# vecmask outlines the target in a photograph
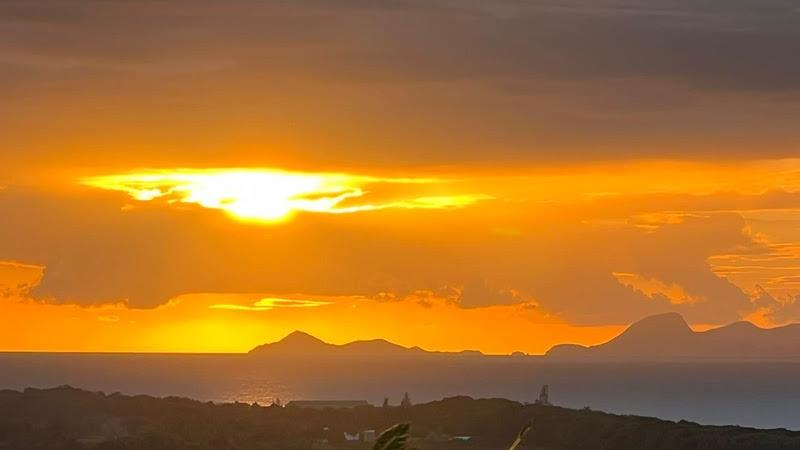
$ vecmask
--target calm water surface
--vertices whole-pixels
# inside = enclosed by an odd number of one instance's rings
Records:
[[[404,392],[409,391],[414,401],[423,402],[455,395],[469,395],[475,397],[500,397],[523,401],[534,401],[542,384],[549,384],[553,403],[572,408],[589,407],[610,412],[651,416],[674,420],[684,419],[707,424],[734,424],[764,428],[781,427],[800,430],[800,363],[665,363],[641,364],[619,363],[557,363],[534,358],[510,358],[444,359],[440,361],[348,362],[276,362],[240,355],[24,354],[0,353],[0,388],[15,389],[69,385],[91,390],[160,396],[184,396],[206,401],[270,403],[274,399],[363,399],[378,404],[387,396],[396,404]]]

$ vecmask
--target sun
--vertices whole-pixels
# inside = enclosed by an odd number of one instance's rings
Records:
[[[81,184],[97,188],[125,192],[133,199],[144,202],[159,200],[168,204],[182,203],[199,205],[204,208],[220,210],[236,220],[265,223],[277,223],[286,221],[299,212],[342,214],[393,208],[414,209],[436,209],[459,208],[490,197],[479,194],[457,194],[432,196],[416,194],[370,202],[364,199],[368,187],[383,184],[403,184],[407,185],[446,184],[446,180],[427,178],[391,178],[335,173],[315,173],[293,172],[275,169],[175,169],[171,170],[153,170],[120,174],[89,177],[78,180]]]
[[[303,209],[302,204],[309,201],[305,196],[326,191],[324,178],[318,176],[272,172],[224,172],[211,174],[196,174],[186,177],[186,184],[174,186],[174,192],[181,195],[181,201],[187,203],[195,203],[206,208],[220,209],[239,219],[272,222],[286,220],[296,211]],[[345,192],[351,188],[345,185],[338,185],[335,189],[327,188],[328,193],[334,190]],[[321,202],[323,197],[315,200]]]

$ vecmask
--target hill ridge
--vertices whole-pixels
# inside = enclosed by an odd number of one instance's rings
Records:
[[[800,360],[800,324],[792,324],[774,328],[761,328],[748,321],[739,321],[723,326],[703,331],[694,331],[679,313],[666,313],[647,317],[631,325],[619,335],[605,343],[593,346],[584,346],[572,344],[562,344],[552,347],[546,354],[547,358],[575,360],[633,360],[637,361],[660,360]]]

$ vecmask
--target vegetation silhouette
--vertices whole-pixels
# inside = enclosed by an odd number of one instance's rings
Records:
[[[377,440],[371,450],[410,450],[407,444],[409,437],[410,424],[398,424],[383,432]],[[519,432],[516,439],[509,448],[509,450],[516,450],[532,427],[532,423],[528,423]]]
[[[374,448],[389,450],[599,450],[725,450],[800,449],[800,433],[781,429],[761,430],[731,426],[704,426],[684,421],[675,422],[643,417],[614,415],[601,412],[522,403],[501,399],[477,399],[458,397],[414,405],[408,408],[365,406],[320,409],[242,403],[218,404],[174,397],[160,398],[91,392],[65,387],[51,389],[27,389],[23,391],[0,391],[0,449],[25,450],[335,450],[367,450]],[[369,430],[389,430],[378,439],[368,443]],[[361,436],[361,440],[348,441],[344,434]]]
[[[530,422],[524,426],[520,431],[515,440],[509,449],[510,450],[516,450],[522,442],[532,427],[532,423]]]
[[[379,437],[373,447],[373,450],[406,450],[409,437],[410,424],[397,424],[383,432]]]

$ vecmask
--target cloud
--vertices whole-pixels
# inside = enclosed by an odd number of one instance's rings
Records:
[[[750,320],[759,321],[768,326],[783,325],[788,323],[800,321],[800,296],[788,294],[781,296],[777,296],[773,295],[761,286],[756,286],[751,299],[752,303],[755,309]]]
[[[250,304],[237,304],[223,303],[210,305],[209,308],[214,309],[250,311],[269,311],[278,308],[312,308],[332,304],[328,301],[301,299],[277,298],[263,298]]]
[[[414,301],[380,302],[351,298],[327,298],[326,305],[315,307],[279,307],[267,311],[233,308],[210,308],[225,302],[241,305],[254,303],[255,295],[205,294],[182,296],[156,308],[147,309],[130,308],[121,303],[98,306],[60,305],[28,300],[0,300],[0,348],[13,351],[164,352],[245,352],[260,344],[277,341],[298,328],[328,341],[339,344],[367,338],[382,338],[407,346],[421,346],[429,350],[458,351],[477,348],[489,353],[510,353],[518,350],[536,354],[542,353],[557,343],[567,341],[588,344],[606,341],[621,331],[619,326],[576,327],[552,318],[543,318],[534,311],[518,306],[496,306],[484,308],[465,309],[433,297],[425,304]],[[519,341],[520,332],[531,338]],[[450,330],[444,334],[436,330]]]
[[[795,157],[800,133],[800,16],[787,0],[692,2],[677,0],[522,1],[452,0],[251,2],[247,1],[176,3],[123,1],[99,2],[19,1],[0,4],[0,122],[3,126],[0,207],[0,260],[18,262],[0,267],[0,288],[10,296],[31,292],[39,301],[84,305],[111,303],[152,310],[185,293],[271,293],[280,299],[296,293],[403,300],[432,310],[464,313],[500,305],[583,324],[627,323],[651,312],[679,311],[692,321],[723,323],[764,307],[778,321],[796,317],[799,194],[797,160],[743,162],[752,159]],[[236,202],[227,195],[201,199],[181,191],[174,180],[154,185],[128,178],[104,191],[74,187],[75,177],[102,174],[147,174],[142,168],[194,167],[195,175],[216,167],[285,167],[291,173],[382,173],[383,182],[360,179],[322,193],[315,191],[280,197],[279,216],[290,210],[368,211],[358,214],[298,214],[288,227],[229,221]],[[249,298],[215,304],[276,312],[291,310]],[[405,183],[403,179],[433,180],[432,172],[466,176],[451,183]],[[777,299],[759,307],[750,301],[757,285]],[[92,321],[115,325],[97,317],[123,317],[108,311],[92,315]],[[3,284],[3,270],[16,278],[28,281]],[[389,309],[402,302],[376,302]],[[621,285],[619,273],[632,275]]]
[[[304,1],[282,4],[235,1],[222,6],[212,2],[199,2],[189,15],[182,6],[139,3],[113,3],[88,7],[77,4],[12,2],[4,7],[6,18],[23,26],[18,35],[24,48],[74,56],[88,61],[148,61],[209,53],[213,55],[226,47],[229,58],[249,69],[265,69],[309,76],[305,69],[317,69],[345,81],[383,79],[404,81],[483,78],[591,79],[609,77],[671,77],[714,89],[797,89],[800,67],[793,57],[799,48],[798,18],[789,2],[777,0],[696,4],[666,0],[654,1],[543,3],[539,2],[481,1],[456,2],[441,0],[424,2],[332,2]],[[34,30],[51,37],[67,31],[78,32],[71,41],[46,43]],[[280,54],[289,59],[284,66],[254,57]],[[114,48],[91,40],[101,33],[112,33]],[[133,40],[124,35],[133,30],[148,38]],[[219,22],[216,18],[222,16],[237,20]],[[282,50],[304,50],[293,55]]]
[[[648,278],[632,273],[613,273],[614,277],[622,284],[644,294],[652,299],[665,299],[673,304],[696,303],[704,299],[694,297],[686,292],[682,287],[674,283],[668,285],[660,280],[653,278]]]
[[[457,300],[459,305],[465,308],[471,308],[502,304],[508,305],[521,304],[527,304],[528,306],[535,307],[535,301],[529,296],[512,288],[501,288],[493,285],[489,280],[482,279],[471,280],[461,289]]]
[[[747,294],[709,269],[709,256],[759,244],[743,231],[746,222],[736,213],[720,213],[664,225],[653,232],[633,225],[595,226],[559,207],[524,215],[517,203],[489,202],[460,210],[387,210],[340,216],[298,216],[289,226],[265,227],[234,222],[212,210],[153,207],[120,210],[125,200],[115,193],[87,190],[57,195],[22,189],[9,189],[0,196],[0,212],[9,218],[0,224],[0,234],[16,238],[0,240],[0,255],[11,260],[25,261],[46,267],[45,276],[33,292],[35,296],[57,302],[101,303],[125,300],[133,308],[152,308],[182,294],[212,292],[241,293],[270,292],[279,297],[300,292],[319,295],[405,298],[418,291],[438,292],[467,308],[504,304],[534,304],[542,313],[585,324],[625,323],[651,313],[678,309],[692,321],[721,322],[735,319],[751,306]],[[699,301],[675,305],[668,300],[656,301],[619,283],[613,273],[632,273],[680,287]],[[522,231],[511,235],[494,233],[498,226]]]
[[[40,266],[9,261],[0,260],[0,297],[14,297],[23,296],[29,293],[42,279],[44,268]]]
[[[0,93],[5,147],[17,152],[0,177],[18,177],[21,169],[61,163],[83,167],[206,166],[248,165],[329,168],[494,164],[533,164],[649,158],[727,159],[786,157],[796,154],[800,77],[800,17],[786,0],[690,3],[669,0],[612,2],[411,1],[261,2],[239,0],[224,2],[196,1],[189,12],[184,5],[155,2],[4,2],[0,9]]]

